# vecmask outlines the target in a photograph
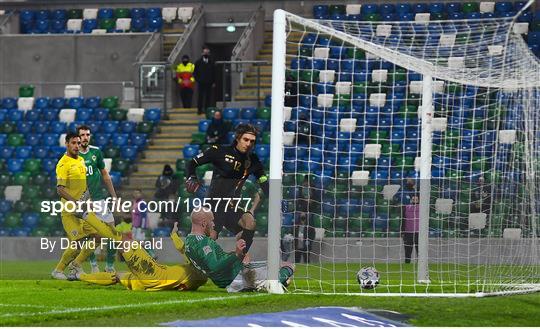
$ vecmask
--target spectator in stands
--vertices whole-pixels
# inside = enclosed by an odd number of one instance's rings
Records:
[[[179,182],[178,178],[174,176],[174,172],[171,166],[167,164],[165,165],[161,175],[157,179],[155,184],[156,190],[154,197],[157,200],[167,200],[171,197],[175,197],[179,186]]]
[[[310,121],[305,114],[303,114],[303,113],[299,115],[297,127],[297,140],[299,145],[310,145],[311,137],[311,132]]]
[[[191,62],[189,56],[185,54],[182,57],[182,61],[177,65],[176,70],[176,79],[180,89],[180,93],[182,104],[184,108],[191,108],[192,104],[192,100],[194,84],[195,80],[193,74],[195,69],[195,65]]]
[[[206,108],[210,106],[212,95],[212,91],[215,86],[215,64],[213,60],[210,56],[210,50],[207,46],[203,46],[202,55],[200,59],[196,61],[194,70],[193,75],[197,83],[198,89],[198,101],[197,105],[198,109],[198,114],[205,114]]]
[[[214,115],[208,128],[206,132],[206,144],[217,144],[219,145],[226,144],[227,140],[227,134],[230,129],[227,123],[223,120],[221,111],[214,111]]]
[[[418,255],[418,243],[419,221],[419,213],[420,209],[419,204],[419,196],[416,194],[411,197],[411,204],[403,206],[403,217],[401,229],[404,244],[405,256],[405,263],[410,263],[412,254],[413,246],[416,250],[417,257]]]
[[[285,100],[284,102],[285,106],[292,107],[296,107],[298,103],[297,96],[298,98],[298,84],[295,80],[293,76],[289,74],[286,78],[285,89]]]

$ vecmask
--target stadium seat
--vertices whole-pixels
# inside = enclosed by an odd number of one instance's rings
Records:
[[[177,13],[178,19],[182,21],[184,23],[188,23],[191,19],[193,15],[193,7],[179,7]]]
[[[5,134],[0,134],[0,145],[2,145],[2,146],[6,144],[7,140],[7,135]]]
[[[184,159],[191,159],[196,156],[199,152],[199,145],[192,145],[188,144],[184,146],[183,151]]]
[[[129,162],[123,159],[115,159],[117,160],[113,160],[113,164],[112,167],[113,171],[115,171],[124,174],[128,171],[129,167]]]
[[[118,147],[112,146],[107,146],[109,147],[104,147],[103,150],[104,157],[109,158],[118,158],[120,154],[120,151]]]
[[[32,147],[30,146],[20,146],[16,148],[15,153],[15,158],[24,159],[25,159],[29,158],[32,154]]]
[[[14,133],[12,133],[8,135],[7,144],[10,146],[20,146],[24,145],[24,138],[22,134]]]
[[[115,27],[115,32],[129,32],[131,28],[131,18],[120,18],[116,20]]]
[[[168,23],[172,23],[176,18],[177,12],[177,8],[175,7],[166,7],[162,8],[162,17],[164,21]]]
[[[124,147],[126,145],[128,145],[129,135],[124,133],[114,133],[112,136],[112,144]]]
[[[83,19],[82,24],[82,32],[87,34],[92,33],[92,31],[98,28],[98,21],[95,19]]]
[[[127,119],[127,112],[125,109],[115,108],[116,109],[111,109],[109,112],[110,120],[118,121],[122,121]]]
[[[112,134],[117,132],[118,130],[119,122],[117,121],[105,121],[102,125],[102,132],[109,134]]]
[[[117,19],[128,18],[132,17],[131,16],[130,10],[127,8],[115,8],[113,13],[113,17]]]
[[[48,158],[50,159],[43,159],[42,162],[42,170],[46,173],[48,174],[53,173],[55,172],[56,164],[58,160],[57,158],[52,158],[54,159]]]
[[[17,106],[17,99],[15,98],[9,97],[5,97],[7,98],[3,98],[1,104],[1,108],[8,109],[15,109]]]
[[[68,19],[66,25],[66,32],[69,33],[80,33],[82,29],[82,24],[83,20],[81,19]]]
[[[127,133],[127,134],[135,132],[136,128],[136,126],[135,122],[129,121],[122,121],[120,124],[120,131],[123,133]]]
[[[148,18],[147,23],[147,28],[148,32],[159,32],[162,30],[163,22],[161,17],[156,17],[154,18]]]
[[[79,108],[76,112],[76,120],[79,121],[88,121],[91,119],[93,112],[93,110],[89,108]]]
[[[65,154],[66,150],[65,146],[60,146],[56,145],[49,148],[49,155],[54,159],[59,159]],[[58,144],[58,141],[57,142]]]
[[[127,112],[126,117],[128,121],[137,122],[142,122],[144,117],[144,112],[145,112],[144,108],[130,108]]]
[[[65,108],[60,110],[58,117],[61,122],[70,123],[74,121],[76,116],[76,110],[74,109],[65,109]]]
[[[39,34],[45,34],[49,32],[50,26],[50,22],[51,21],[47,20],[40,19],[35,22],[34,31],[33,29],[32,33]]]
[[[161,18],[161,9],[156,7],[151,7],[153,8],[147,8],[146,11],[146,17],[149,18]]]
[[[104,121],[108,120],[109,116],[109,110],[108,108],[98,107],[93,112],[93,119],[96,121]]]
[[[49,147],[47,146],[37,145],[37,144],[33,146],[33,154],[32,152],[33,157],[37,158],[38,159],[43,159],[48,157],[49,155]],[[28,135],[27,137],[27,141],[28,141]],[[31,145],[27,143],[29,142],[26,143],[29,145]]]
[[[7,159],[7,170],[12,174],[22,171],[23,167],[24,159]]]
[[[22,134],[29,134],[32,130],[32,122],[22,121],[21,121],[17,123],[17,131]]]
[[[134,133],[132,134],[131,135],[131,145],[136,146],[138,146],[137,147],[139,151],[145,146],[146,146],[147,140],[146,134]]]
[[[137,158],[137,147],[133,146],[125,146],[120,149],[121,154],[121,157],[127,160],[132,162],[133,161]]]
[[[149,108],[151,109],[146,109],[144,113],[144,119],[145,121],[149,121],[154,123],[158,123],[160,121],[161,115],[161,109],[157,108]]]
[[[10,146],[0,146],[0,158],[5,159],[7,159],[11,158],[14,151],[14,147]]]
[[[57,121],[53,121],[49,126],[49,128],[48,130],[50,133],[59,134],[65,133],[67,130],[67,126],[66,122]]]
[[[24,114],[24,112],[19,110],[20,109],[10,109],[7,114],[8,120],[12,122],[17,122],[23,120]]]
[[[146,12],[145,8],[131,8],[131,13],[130,17],[133,19],[138,19],[147,17],[146,16]]]
[[[137,132],[142,133],[148,134],[152,132],[153,130],[153,124],[150,122],[139,122],[137,125]]]
[[[66,33],[66,21],[64,20],[60,20],[56,19],[58,20],[52,20],[50,24],[50,32],[53,33]]]
[[[50,147],[59,145],[58,144],[59,133],[46,133],[42,135],[42,145]]]
[[[131,27],[131,31],[134,32],[144,32],[146,29],[146,23],[144,19],[142,18],[132,18]]]
[[[199,133],[200,132],[206,132],[211,122],[211,120],[200,120],[198,126]]]
[[[114,17],[114,13],[112,8],[99,8],[97,12],[97,18],[101,20],[106,19],[111,19]]]

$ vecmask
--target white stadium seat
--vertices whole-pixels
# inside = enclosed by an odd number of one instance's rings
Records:
[[[128,121],[137,122],[141,122],[143,121],[144,113],[145,110],[142,108],[130,108],[128,111],[127,115],[127,119]]]
[[[131,27],[131,18],[120,18],[116,20],[116,30],[127,31],[129,31]]]
[[[76,111],[75,109],[62,109],[59,114],[59,121],[68,123],[68,124],[74,121],[75,121]]]
[[[82,19],[69,19],[67,22],[67,30],[76,32],[81,31],[82,25]]]
[[[64,91],[64,98],[68,98],[81,97],[82,93],[82,89],[81,85],[66,85]]]
[[[177,8],[175,7],[165,7],[163,8],[162,9],[162,16],[164,21],[168,23],[172,23],[171,22],[176,19],[177,12]]]
[[[33,108],[34,104],[34,97],[19,97],[17,101],[17,106],[19,110],[23,110],[25,111],[30,110]]]
[[[107,34],[107,30],[105,29],[93,29],[91,33],[91,34],[98,35]]]
[[[86,19],[97,19],[97,17],[98,9],[94,8],[85,8],[83,11],[83,18]]]
[[[65,146],[65,139],[67,135],[68,134],[64,133],[60,135],[58,139],[58,145],[61,146]]]
[[[112,167],[112,159],[110,158],[104,158],[103,161],[104,159],[105,169],[108,171],[106,172],[110,172]]]
[[[20,200],[21,199],[23,187],[19,185],[15,185],[11,186],[6,186],[5,190],[4,191],[4,195],[5,199],[12,202],[16,202]]]
[[[193,7],[179,7],[178,10],[178,17],[182,22],[187,23],[192,18],[193,14]]]

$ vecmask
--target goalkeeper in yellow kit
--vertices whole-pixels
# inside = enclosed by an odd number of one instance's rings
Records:
[[[158,263],[142,248],[124,250],[122,254],[131,272],[115,274],[103,272],[88,274],[82,274],[78,275],[78,279],[82,281],[103,285],[110,285],[119,282],[128,289],[133,290],[158,291],[163,290],[195,290],[200,286],[206,283],[207,277],[190,263],[172,266],[163,265]],[[171,234],[171,238],[176,249],[182,254],[184,254],[184,243],[177,233],[177,223],[175,223]]]

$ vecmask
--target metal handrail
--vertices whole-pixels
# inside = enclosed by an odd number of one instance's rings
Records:
[[[260,60],[233,60],[229,61],[216,61],[216,65],[222,65],[223,75],[224,79],[225,77],[226,69],[227,65],[237,65],[242,68],[244,65],[254,65],[257,69],[257,107],[260,107],[261,103],[260,94],[261,87],[260,76],[260,66],[269,64],[269,62]],[[223,96],[226,94],[226,86],[224,82],[222,85]],[[225,97],[223,101],[223,106],[226,107],[227,102],[226,102]],[[238,72],[242,72],[242,70],[237,69]]]
[[[0,34],[3,34],[3,31],[6,24],[7,24],[14,14],[14,11],[10,11],[10,12],[6,14],[6,16],[2,22],[0,22]]]
[[[249,39],[251,36],[257,23],[259,16],[264,14],[264,10],[260,7],[251,17],[248,23],[248,25],[244,30],[238,41],[232,51],[231,56],[231,60],[241,60],[247,48],[246,45],[249,44]]]
[[[203,16],[203,7],[201,6],[194,9],[194,13],[192,17],[190,22],[178,40],[168,57],[167,61],[169,64],[173,64],[193,32],[201,20]]]
[[[154,32],[147,40],[146,42],[140,50],[135,59],[135,63],[133,64],[141,63],[147,55],[150,50],[151,49],[152,49],[155,43],[159,38],[160,37],[160,33],[158,33]]]

